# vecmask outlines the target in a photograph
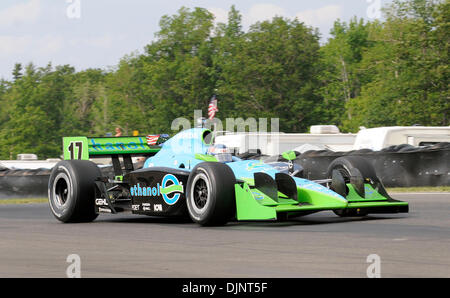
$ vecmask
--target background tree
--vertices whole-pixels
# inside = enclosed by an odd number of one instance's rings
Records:
[[[363,86],[361,95],[351,100],[347,107],[356,116],[347,122],[348,127],[354,130],[360,125],[371,127],[378,126],[423,124],[421,125],[448,125],[449,98],[448,89],[448,33],[443,33],[444,28],[448,25],[448,1],[444,3],[423,0],[403,1],[395,1],[385,9],[386,21],[371,28],[369,38],[376,44],[363,55],[362,67],[368,71],[372,77],[370,82]]]
[[[216,94],[219,100],[219,118],[280,118],[280,129],[286,132],[306,132],[311,124],[336,124],[344,131],[357,132],[360,126],[372,127],[398,125],[449,125],[449,62],[450,2],[433,0],[394,0],[384,11],[384,21],[368,22],[354,17],[348,23],[337,19],[331,32],[331,38],[321,46],[319,32],[297,20],[278,17],[254,24],[247,30],[243,30],[241,14],[232,5],[226,23],[214,24],[214,17],[208,10],[201,8],[188,9],[183,7],[174,15],[162,17],[155,40],[146,46],[142,54],[135,53],[123,57],[112,70],[90,69],[79,71],[68,65],[39,67],[17,63],[13,67],[11,80],[0,80],[0,159],[15,158],[18,153],[36,153],[41,158],[56,157],[61,154],[61,137],[69,135],[103,136],[120,126],[126,135],[137,129],[141,134],[170,132],[171,121],[178,117],[192,118],[194,109],[201,109],[206,117],[208,104],[212,95]]]
[[[370,82],[371,78],[370,71],[361,68],[361,63],[364,54],[373,44],[369,39],[369,32],[371,24],[366,22],[362,19],[354,18],[348,23],[337,20],[331,32],[331,37],[326,45],[322,46],[320,63],[323,69],[320,74],[321,86],[319,93],[324,98],[324,103],[319,107],[325,123],[334,124],[342,127],[343,122],[352,120],[353,115],[351,109],[347,109],[347,104],[353,99],[360,95],[362,86]]]
[[[296,20],[290,20],[279,17],[275,18],[271,21],[260,22],[252,26],[248,32],[244,34],[239,33],[238,17],[231,11],[228,26],[224,27],[218,40],[218,56],[215,61],[215,66],[218,77],[218,92],[221,96],[220,103],[225,105],[225,111],[221,110],[223,117],[249,117],[280,118],[281,129],[288,131],[300,131],[306,129],[314,120],[313,114],[309,113],[322,100],[314,93],[314,87],[317,83],[318,69],[316,63],[319,56],[319,38],[317,32]]]

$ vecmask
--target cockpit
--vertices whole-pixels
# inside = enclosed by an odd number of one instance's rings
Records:
[[[216,157],[217,161],[219,162],[226,163],[233,162],[233,158],[231,152],[227,147],[226,145],[220,144],[216,144],[211,146],[208,150],[207,154]]]

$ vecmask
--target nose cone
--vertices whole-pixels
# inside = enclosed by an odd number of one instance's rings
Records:
[[[312,181],[295,177],[294,179],[299,187],[299,196],[300,200],[311,204],[315,206],[319,206],[324,209],[337,209],[346,208],[348,205],[348,201],[343,197],[337,193],[326,187]]]
[[[277,172],[272,166],[268,165],[261,161],[236,161],[238,162],[226,163],[233,171],[237,179],[253,179],[255,173],[265,173],[271,176],[275,179],[275,176]]]

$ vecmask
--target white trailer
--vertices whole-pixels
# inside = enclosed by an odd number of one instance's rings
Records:
[[[238,133],[226,132],[218,133],[215,142],[226,145],[237,153],[254,152],[260,150],[262,154],[273,156],[289,150],[295,150],[303,153],[309,150],[322,150],[327,149],[333,151],[347,151],[365,149],[370,149],[376,151],[395,145],[407,144],[418,147],[423,146],[427,146],[443,142],[450,142],[450,127],[421,127],[417,126],[407,127],[384,127],[367,129],[363,128],[356,134],[341,134],[337,126],[311,126],[311,133],[298,134],[290,133]]]
[[[237,153],[254,152],[260,150],[262,154],[271,156],[280,154],[286,151],[291,150],[303,151],[328,149],[334,151],[348,151],[352,150],[356,138],[356,134],[341,134],[336,126],[314,126],[310,128],[313,133],[296,134],[294,133],[241,133],[223,132],[223,135],[216,135],[216,144],[223,144],[232,149]]]
[[[356,138],[353,150],[366,149],[370,149],[376,151],[378,151],[391,146],[403,144],[407,144],[418,147],[434,145],[434,144],[444,142],[450,142],[450,127],[427,127],[421,126],[403,127],[397,126],[399,127],[383,127],[360,130]]]

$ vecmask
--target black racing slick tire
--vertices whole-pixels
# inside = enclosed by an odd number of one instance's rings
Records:
[[[357,156],[347,156],[336,159],[332,162],[328,168],[327,173],[328,178],[332,178],[332,173],[336,170],[340,172],[345,181],[345,183],[349,183],[351,174],[350,173],[351,169],[357,169],[362,175],[365,181],[369,180],[373,185],[380,183],[375,171],[374,167],[365,159],[361,157]],[[346,209],[341,210],[335,210],[334,213],[341,217],[353,217],[366,216],[367,212],[360,210]]]
[[[50,207],[53,214],[58,220],[65,223],[88,222],[95,220],[98,215],[95,211],[95,179],[103,175],[97,165],[90,161],[82,160],[72,160],[70,161],[62,161],[55,165],[50,176],[48,187],[48,195]]]
[[[327,177],[332,178],[332,170],[337,170],[341,173],[345,180],[350,179],[350,169],[355,168],[359,170],[365,179],[369,179],[375,182],[379,181],[374,168],[367,160],[361,157],[357,156],[345,156],[347,157],[342,157],[334,160],[329,166],[327,172]]]
[[[197,165],[192,171],[189,177],[186,194],[188,211],[191,219],[195,222],[203,226],[217,226],[224,225],[233,218],[236,214],[235,186],[236,180],[233,171],[226,164],[213,162],[206,162]]]

